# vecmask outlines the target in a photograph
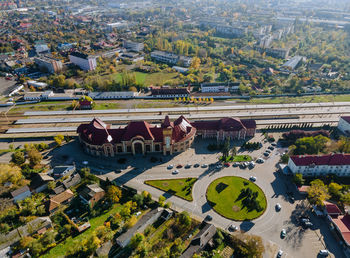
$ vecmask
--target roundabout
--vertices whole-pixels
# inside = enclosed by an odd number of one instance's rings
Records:
[[[258,219],[265,211],[267,206],[267,201],[265,195],[260,187],[259,187],[254,183],[241,177],[235,176],[225,176],[216,179],[210,183],[207,189],[206,196],[208,202],[215,212],[228,219],[239,221]]]

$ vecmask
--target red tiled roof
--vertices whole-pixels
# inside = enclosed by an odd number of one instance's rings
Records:
[[[134,121],[129,123],[127,127],[121,128],[111,129],[109,125],[106,124],[100,120],[95,118],[88,124],[82,124],[77,128],[77,132],[84,141],[93,145],[101,145],[108,142],[107,139],[108,135],[112,136],[112,143],[119,143],[122,141],[128,141],[135,137],[139,136],[144,138],[146,140],[153,140],[156,142],[163,142],[163,129],[165,125],[170,125],[173,129],[172,141],[175,142],[182,141],[194,135],[196,130],[187,119],[181,116],[173,123],[166,119],[165,120],[161,127],[152,126],[148,123],[144,121]]]
[[[326,201],[324,201],[326,211],[327,211],[329,215],[337,215],[341,214],[341,211],[336,204],[331,203]]]
[[[128,141],[132,139],[133,137],[137,136],[141,136],[146,140],[154,140],[154,137],[151,132],[149,123],[148,123],[144,121],[133,121],[128,124],[128,125],[125,129],[127,130],[126,131],[122,137],[123,142],[124,141]]]
[[[341,118],[345,121],[350,124],[350,116],[342,116]]]
[[[186,88],[153,88],[151,90],[151,95],[171,95],[180,94],[178,95],[190,94],[190,91]]]
[[[219,130],[230,131],[235,130],[233,131],[238,131],[244,128],[256,128],[256,124],[255,120],[247,119],[241,120],[237,118],[221,118],[223,119],[212,121],[197,121],[191,124],[199,130]]]
[[[172,137],[174,141],[182,141],[187,139],[192,136],[196,133],[196,130],[184,116],[180,116],[177,120],[174,121],[174,126],[173,133]]]
[[[337,227],[344,239],[348,246],[350,246],[350,215],[346,214],[348,215],[343,216],[339,216],[336,218],[332,218],[332,220]]]
[[[350,165],[350,154],[329,154],[327,155],[303,155],[305,156],[300,155],[290,156],[291,160],[293,161],[296,166],[300,166],[319,165],[333,165],[331,166],[338,165]]]

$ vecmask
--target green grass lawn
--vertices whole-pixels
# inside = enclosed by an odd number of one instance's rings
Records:
[[[226,218],[241,221],[246,219],[251,220],[256,218],[260,216],[265,211],[267,204],[266,198],[262,190],[255,184],[245,179],[238,177],[230,176],[228,177],[224,177],[214,180],[209,186],[207,190],[207,200],[212,206],[215,211]],[[257,200],[258,200],[263,210],[259,212],[255,210],[250,211],[245,207],[243,206],[242,201],[244,199],[238,199],[241,189],[248,187],[251,188],[253,192],[258,192]]]
[[[136,76],[136,79],[137,83],[144,84],[147,86],[156,85],[163,85],[166,81],[171,80],[175,80],[179,73],[175,72],[171,72],[161,71],[162,72],[150,73],[135,72]],[[114,75],[117,81],[120,82],[121,80],[121,73],[117,73]]]
[[[233,162],[237,162],[250,161],[252,160],[252,157],[248,155],[236,155],[235,157],[234,155]]]
[[[96,103],[93,109],[96,110],[101,110],[114,109],[118,109],[120,108],[120,104],[115,102],[110,102],[112,103]]]
[[[192,194],[192,190],[193,186],[197,179],[195,178],[183,178],[181,179],[157,180],[151,180],[145,181],[145,184],[147,184],[163,191],[168,192],[175,195],[188,201],[192,201],[193,199]]]
[[[251,161],[252,159],[252,157],[248,155],[235,155],[237,156],[232,157],[234,156],[229,156],[225,159],[224,160],[222,156],[220,159],[221,161],[226,162],[240,162]]]
[[[91,225],[91,227],[87,230],[75,237],[76,238],[69,237],[55,247],[50,250],[49,252],[42,256],[43,257],[49,258],[56,257],[64,257],[64,256],[67,251],[67,250],[71,249],[76,242],[77,241],[81,241],[91,235],[97,227],[101,226],[111,214],[116,214],[114,213],[119,212],[122,206],[119,204],[115,204],[113,208],[105,213],[98,217],[93,218],[89,221]]]

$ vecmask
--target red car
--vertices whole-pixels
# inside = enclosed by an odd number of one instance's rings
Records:
[[[176,166],[176,168],[180,168],[184,167],[180,164]]]
[[[228,163],[224,163],[225,168],[226,167],[230,167],[230,164]]]

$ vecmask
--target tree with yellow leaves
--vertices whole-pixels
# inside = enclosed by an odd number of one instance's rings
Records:
[[[214,100],[211,96],[210,101],[212,104],[214,101]]]
[[[200,58],[196,57],[193,57],[191,65],[191,68],[196,69],[196,70],[199,69],[201,63]]]
[[[0,177],[0,184],[2,185],[7,182],[11,182],[12,184],[16,184],[22,179],[22,175],[21,170],[18,166],[12,166],[8,164],[0,164],[0,172],[1,170]]]

